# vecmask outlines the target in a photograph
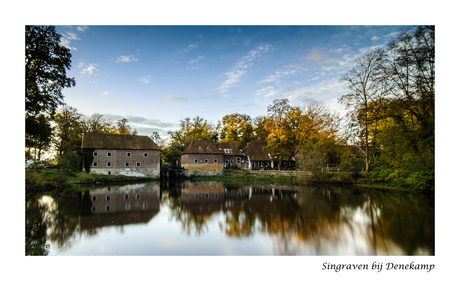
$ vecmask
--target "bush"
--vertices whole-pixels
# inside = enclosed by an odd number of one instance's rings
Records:
[[[67,151],[67,152],[59,157],[59,164],[61,171],[69,175],[71,175],[75,172],[79,171],[79,161],[78,157],[76,153],[72,151]]]
[[[427,170],[425,171],[419,171],[412,174],[411,174],[407,180],[407,183],[411,185],[414,188],[420,190],[434,190],[434,170]]]

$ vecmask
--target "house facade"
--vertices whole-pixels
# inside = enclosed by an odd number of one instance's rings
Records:
[[[232,142],[221,142],[216,144],[217,148],[222,152],[224,153],[224,167],[231,166],[236,166],[240,168],[247,168],[247,163],[246,158],[242,150],[240,149],[239,148],[237,144]]]
[[[191,142],[181,154],[181,166],[186,170],[185,173],[187,177],[194,176],[202,176],[219,175],[223,174],[224,160],[224,153],[216,147],[217,146],[210,141],[204,140],[195,140]]]
[[[82,138],[82,149],[92,151],[92,160],[90,164],[90,173],[110,175],[121,175],[143,177],[160,178],[160,149],[149,137],[145,136],[123,135],[99,134],[85,134]]]
[[[258,169],[268,167],[274,168],[274,159],[271,157],[270,153],[266,151],[265,147],[268,145],[267,141],[258,140],[254,140],[249,143],[243,150],[244,155],[247,157],[247,168],[252,169]]]

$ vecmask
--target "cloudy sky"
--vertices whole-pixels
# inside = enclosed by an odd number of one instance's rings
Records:
[[[137,129],[140,135],[148,135],[155,131],[165,138],[168,130],[176,130],[181,119],[198,116],[216,124],[226,114],[243,113],[253,117],[267,114],[267,106],[275,99],[288,98],[293,106],[306,106],[313,102],[324,102],[333,110],[344,113],[344,108],[335,100],[347,92],[346,86],[339,81],[340,76],[349,71],[356,60],[377,46],[385,47],[402,30],[408,26],[263,26],[85,26],[67,26],[59,25],[56,30],[63,36],[61,43],[69,48],[72,54],[72,67],[67,76],[76,78],[76,86],[63,91],[66,103],[86,115],[98,113],[115,121],[126,117],[131,127]]]

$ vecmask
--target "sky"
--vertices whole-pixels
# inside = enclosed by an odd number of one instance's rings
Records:
[[[63,89],[65,103],[87,116],[98,113],[115,122],[123,118],[129,119],[128,125],[137,130],[139,135],[149,135],[155,131],[163,138],[167,138],[169,130],[178,130],[180,120],[199,116],[215,124],[226,115],[236,113],[247,114],[253,118],[267,114],[267,106],[277,99],[288,98],[291,105],[305,107],[315,102],[325,103],[332,111],[344,114],[346,109],[337,102],[337,98],[347,93],[347,85],[339,81],[340,77],[351,69],[356,60],[369,52],[372,48],[383,47],[396,38],[399,32],[410,26],[384,25],[365,26],[355,25],[330,25],[326,26],[308,25],[275,25],[271,26],[243,25],[189,25],[175,26],[153,25],[59,25],[55,27],[62,36],[61,44],[69,48],[72,55],[72,66],[67,75],[76,79],[76,87]]]

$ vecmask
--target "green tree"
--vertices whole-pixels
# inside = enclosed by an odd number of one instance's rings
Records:
[[[167,131],[171,138],[171,141],[168,146],[168,150],[165,156],[166,162],[170,163],[175,165],[176,161],[179,163],[180,161],[180,153],[194,140],[209,140],[214,142],[218,142],[218,135],[217,126],[198,116],[192,119],[188,117],[183,120],[180,120],[179,130],[173,131]]]
[[[67,151],[78,151],[81,147],[81,140],[83,129],[82,131],[81,123],[82,115],[75,109],[68,106],[64,106],[55,116],[54,120],[56,132],[56,149],[60,157],[62,155]]]
[[[234,142],[238,143],[241,149],[245,147],[250,141],[254,139],[254,135],[253,134],[254,130],[251,117],[249,115],[237,113],[224,116],[222,120],[222,126],[221,135],[226,137],[220,140],[223,142]]]
[[[51,133],[50,126],[43,123],[44,120],[48,121],[54,117],[58,106],[64,104],[63,99],[62,89],[75,86],[75,79],[67,77],[66,70],[70,70],[71,64],[71,55],[70,50],[59,44],[61,37],[56,31],[54,26],[26,26],[25,31],[25,108],[26,130],[26,145],[40,145],[45,148],[44,143],[49,144]]]

